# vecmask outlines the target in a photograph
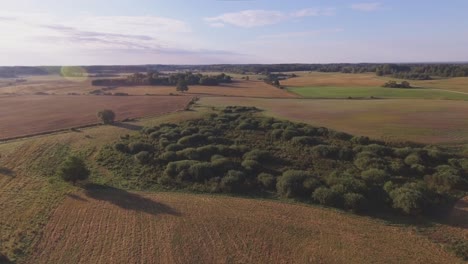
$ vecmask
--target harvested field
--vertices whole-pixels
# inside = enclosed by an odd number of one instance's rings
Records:
[[[9,96],[7,97],[0,97],[0,139],[29,135],[97,123],[96,113],[100,110],[105,109],[112,109],[116,114],[118,120],[147,116],[160,115],[184,109],[192,97],[188,96],[131,96],[127,97],[109,96]]]
[[[299,99],[261,99],[227,98],[202,98],[201,103],[205,105],[214,106],[236,105],[255,106],[266,110],[267,114],[277,117],[306,122],[316,126],[323,126],[357,135],[364,135],[379,139],[391,141],[411,141],[432,144],[438,143],[457,144],[468,142],[468,121],[466,117],[468,112],[468,102],[464,101],[434,100],[416,100],[410,99],[392,100],[321,100]]]
[[[140,194],[117,190],[102,190],[90,189],[84,194],[71,194],[56,210],[46,226],[41,240],[35,247],[32,256],[24,262],[45,263],[377,263],[383,260],[387,263],[456,263],[461,262],[435,244],[404,227],[388,226],[378,221],[325,209],[291,204],[236,198],[167,193],[159,194]]]
[[[229,84],[224,84],[216,86],[200,86],[202,85],[189,86],[189,90],[185,95],[208,96],[225,96],[260,97],[287,98],[293,98],[298,96],[285,90],[279,89],[262,81],[236,81]],[[177,93],[174,86],[134,86],[132,87],[121,87],[111,90],[111,92],[121,92],[133,95],[144,95],[148,94],[155,95],[168,95],[171,93]]]

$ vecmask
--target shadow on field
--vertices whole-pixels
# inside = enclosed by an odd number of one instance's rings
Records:
[[[461,199],[457,202],[456,203],[453,208],[449,215],[448,221],[447,221],[449,225],[464,228],[468,228],[468,197],[464,197],[466,198]]]
[[[12,170],[4,167],[0,167],[0,174],[3,174],[7,176],[13,177],[17,174]]]
[[[142,126],[126,123],[121,122],[117,122],[113,124],[114,126],[130,130],[134,131],[138,131],[142,129],[143,128]]]
[[[165,204],[146,198],[140,195],[135,193],[131,193],[124,190],[108,186],[96,184],[88,184],[84,186],[86,195],[90,198],[98,200],[105,201],[109,202],[117,206],[127,210],[132,210],[136,211],[143,212],[154,215],[163,214],[167,214],[177,216],[181,215],[178,211]]]

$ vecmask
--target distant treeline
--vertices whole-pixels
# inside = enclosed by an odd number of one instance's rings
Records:
[[[221,83],[232,83],[232,77],[227,75],[223,73],[218,75],[211,76],[199,74],[194,74],[190,72],[182,73],[166,74],[162,74],[158,72],[149,72],[145,74],[141,73],[136,73],[131,75],[124,79],[101,79],[93,80],[91,85],[98,86],[119,86],[142,85],[177,85],[179,81],[184,81],[188,85],[202,85],[215,86]]]
[[[280,72],[303,71],[330,72],[353,73],[363,73],[368,72],[375,73],[379,76],[389,75],[395,78],[410,79],[429,79],[433,77],[468,77],[468,63],[426,63],[398,64],[364,63],[353,64],[343,63],[336,63],[334,64],[234,64],[202,65],[143,65],[127,66],[123,65],[109,66],[85,66],[81,67],[89,74],[96,75],[109,75],[133,72],[165,72],[169,71],[184,72],[201,72],[205,71],[214,72],[222,72],[244,74],[248,73],[255,74],[268,74]],[[15,77],[19,75],[32,75],[56,73],[61,73],[61,67],[57,66],[52,66],[48,67],[0,67],[0,77]]]

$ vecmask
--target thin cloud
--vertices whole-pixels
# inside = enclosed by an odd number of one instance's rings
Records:
[[[307,31],[291,32],[275,34],[265,35],[258,36],[257,39],[263,40],[276,39],[286,39],[302,37],[318,36],[323,34],[330,33],[336,33],[341,32],[344,30],[340,28],[336,28],[334,29],[327,29],[315,30]]]
[[[375,11],[381,9],[382,5],[382,3],[376,2],[369,2],[367,3],[358,3],[351,5],[351,9],[358,11],[368,12]]]
[[[296,18],[316,16],[325,16],[334,14],[334,9],[330,8],[322,9],[318,9],[307,8],[290,13],[280,12],[281,11],[261,10],[246,10],[238,12],[229,13],[225,13],[218,16],[204,18],[205,22],[209,23],[210,26],[221,27],[227,24],[245,28],[259,27],[264,26],[276,24],[285,21]]]

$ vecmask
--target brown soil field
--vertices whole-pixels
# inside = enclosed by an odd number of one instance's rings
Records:
[[[460,261],[437,245],[406,227],[384,225],[383,222],[326,209],[293,204],[237,198],[168,193],[156,194],[131,193],[121,190],[105,191],[90,190],[82,194],[71,194],[55,211],[46,226],[42,237],[25,263],[232,263],[382,263],[460,263]]]
[[[0,139],[29,135],[97,123],[96,113],[100,110],[105,109],[112,109],[116,114],[117,120],[122,120],[126,118],[131,118],[160,115],[184,109],[192,97],[188,96],[130,96],[126,97],[110,96],[36,96],[32,95],[30,96],[14,96],[0,97]]]
[[[265,110],[267,114],[276,117],[305,122],[318,126],[323,126],[357,135],[362,135],[386,141],[411,141],[430,144],[442,143],[453,144],[468,143],[468,102],[462,101],[438,100],[395,99],[377,100],[321,100],[299,99],[265,99],[233,98],[216,97],[218,98],[202,98],[201,103],[210,106],[241,105],[258,107]]]

